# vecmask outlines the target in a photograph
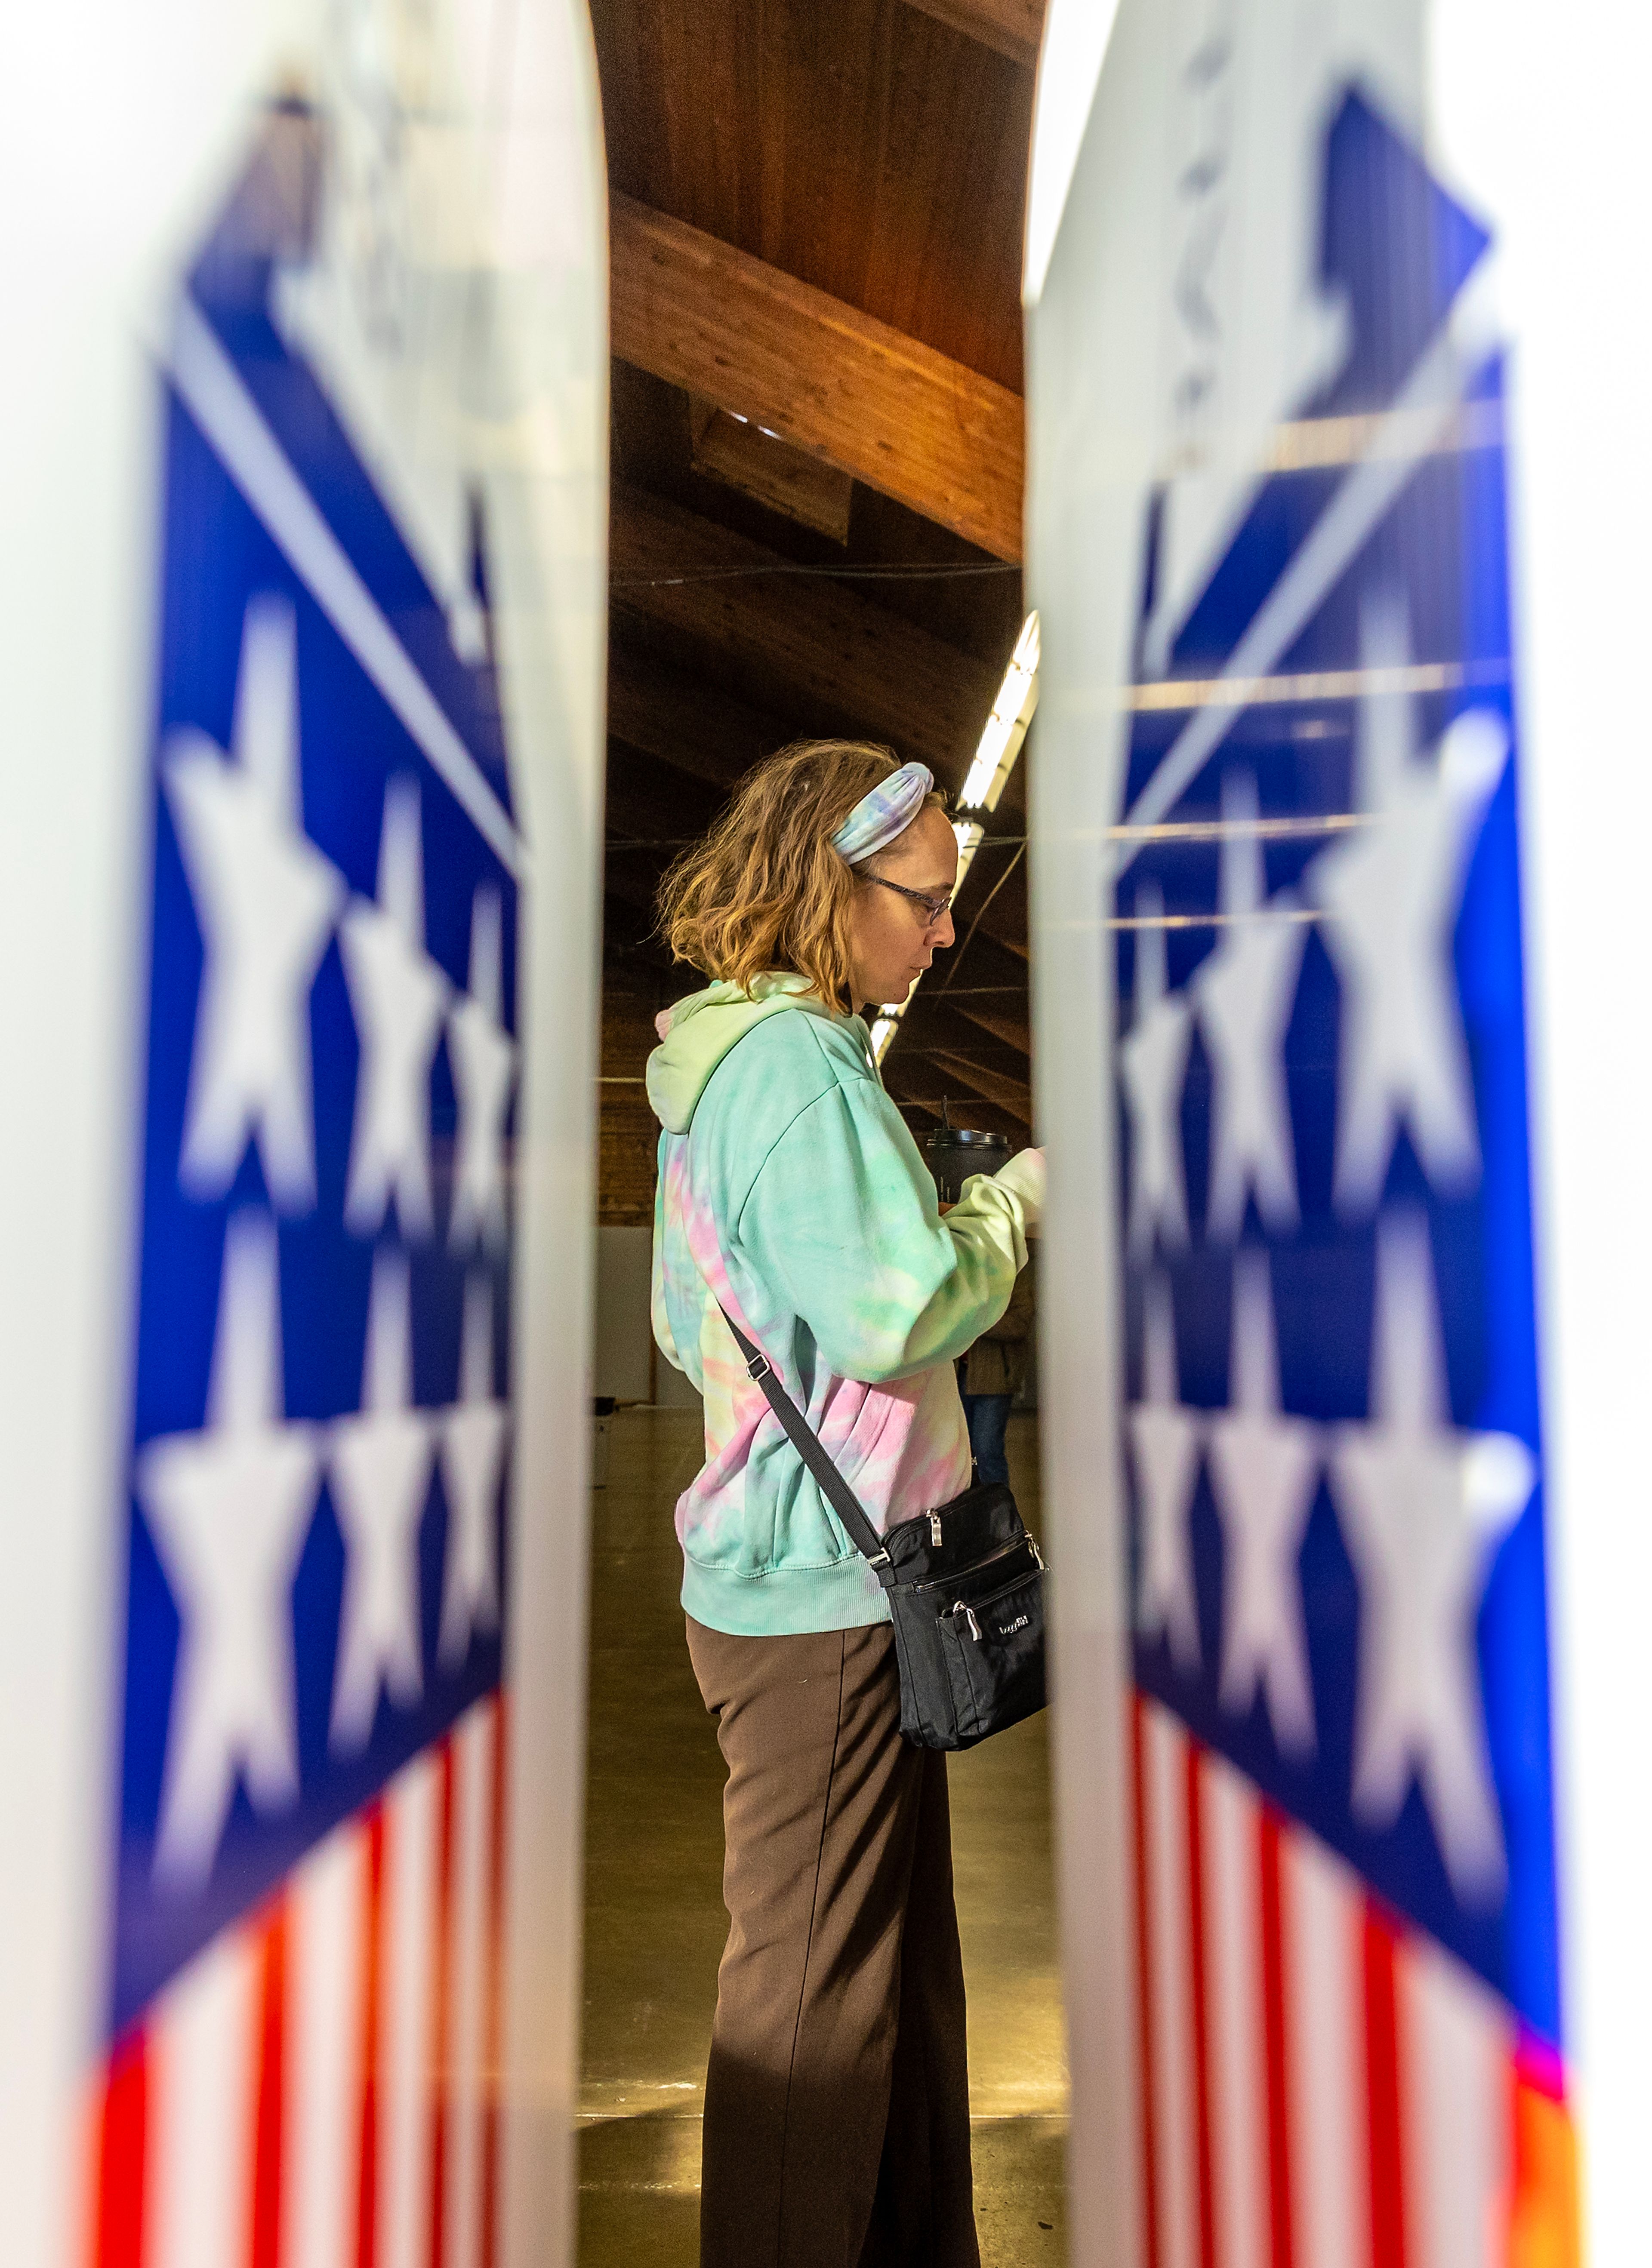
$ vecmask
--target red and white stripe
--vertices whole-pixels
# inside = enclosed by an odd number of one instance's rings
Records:
[[[111,2053],[103,2077],[90,2268],[495,2268],[497,2124],[504,1804],[504,1703],[491,1696],[406,1766],[370,1805],[328,1835],[254,1914],[222,1934],[177,1976]]]
[[[1139,1696],[1135,1707],[1136,1885],[1147,2268],[1508,2268],[1514,2223],[1534,2210],[1516,2145],[1522,2073],[1515,2026],[1503,2003],[1479,1978],[1378,1904],[1355,1873],[1316,1838],[1267,1806],[1252,1786],[1155,1702]]]

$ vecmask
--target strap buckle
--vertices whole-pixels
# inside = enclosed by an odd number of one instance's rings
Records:
[[[869,1558],[867,1563],[869,1566],[875,1568],[881,1565],[891,1565],[890,1557],[886,1548],[879,1550],[876,1554]]]
[[[760,1351],[755,1352],[753,1357],[747,1364],[748,1374],[755,1381],[760,1382],[763,1379],[771,1374],[771,1366],[764,1355]]]

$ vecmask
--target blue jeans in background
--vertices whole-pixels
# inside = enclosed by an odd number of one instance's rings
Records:
[[[1006,1431],[1013,1397],[1007,1394],[966,1395],[962,1396],[977,1484],[1008,1484],[1008,1470],[1005,1450]]]

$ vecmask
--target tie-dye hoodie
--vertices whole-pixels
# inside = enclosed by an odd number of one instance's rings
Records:
[[[653,1254],[653,1321],[659,1347],[704,1395],[706,1463],[677,1504],[676,1526],[684,1555],[683,1608],[695,1620],[726,1632],[762,1635],[851,1628],[888,1618],[883,1595],[750,1379],[719,1310],[719,1300],[766,1354],[879,1528],[943,1502],[970,1484],[969,1440],[951,1362],[1005,1309],[1043,1198],[1043,1156],[1023,1152],[995,1178],[976,1177],[944,1219],[916,1143],[878,1079],[861,1020],[830,1014],[794,976],[761,977],[749,996],[723,983],[677,1004],[647,1067],[648,1097],[662,1123]]]

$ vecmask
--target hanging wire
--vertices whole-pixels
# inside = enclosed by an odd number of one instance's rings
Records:
[[[606,837],[606,850],[614,852],[638,852],[682,850],[702,840],[699,834],[678,836],[638,838],[614,836]],[[1024,836],[999,836],[985,839],[977,850],[977,857],[988,850],[1005,849],[1024,844],[1027,839]]]
[[[961,946],[957,948],[947,980],[940,984],[932,997],[943,997],[951,988],[952,980],[959,969],[984,917],[1024,855],[1027,842],[1023,836],[1020,842],[1014,856],[1007,863],[975,916]]]
[[[960,579],[1022,572],[1019,563],[1011,562],[907,563],[857,567],[773,562],[760,564],[689,570],[666,576],[611,578],[609,588],[616,591],[674,586],[705,582],[771,576],[789,576],[818,578],[884,581],[913,581]]]

